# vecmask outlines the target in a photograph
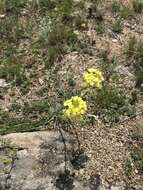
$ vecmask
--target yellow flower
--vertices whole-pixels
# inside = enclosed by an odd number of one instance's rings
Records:
[[[89,69],[85,72],[83,76],[84,80],[84,84],[83,82],[82,87],[95,87],[101,89],[102,87],[102,83],[104,80],[104,78],[102,72],[97,69],[89,68],[91,69]]]
[[[70,99],[64,102],[64,106],[67,107],[67,108],[63,110],[64,116],[71,119],[81,119],[83,115],[84,115],[87,110],[87,105],[85,101],[81,99],[83,98],[76,96],[75,96]]]

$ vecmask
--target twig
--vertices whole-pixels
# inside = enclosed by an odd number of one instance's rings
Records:
[[[99,121],[98,117],[95,115],[91,114],[87,114],[88,117],[91,117],[98,121]]]
[[[78,145],[78,150],[82,149],[81,148],[80,142],[76,128],[75,128],[73,123],[72,122],[72,127],[74,131]]]
[[[64,169],[66,174],[67,168],[67,150],[66,141],[63,134],[61,127],[57,125],[57,119],[55,122],[56,127],[58,127],[59,132],[62,138],[62,139],[64,146],[64,150],[65,154],[64,157],[65,155],[64,160],[65,164]]]

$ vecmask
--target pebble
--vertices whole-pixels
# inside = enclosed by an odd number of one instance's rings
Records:
[[[116,39],[112,39],[112,43],[113,42],[115,43],[119,41]]]
[[[0,87],[6,87],[8,85],[5,80],[6,79],[0,79]]]
[[[5,16],[5,14],[1,14],[0,17],[2,20]]]

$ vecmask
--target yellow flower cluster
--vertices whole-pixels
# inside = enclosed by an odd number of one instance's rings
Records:
[[[84,115],[87,110],[87,105],[85,101],[81,99],[83,98],[76,96],[75,96],[70,99],[64,102],[64,106],[67,107],[67,108],[63,110],[64,116],[71,119],[81,119],[83,115]]]
[[[87,110],[87,104],[81,97],[75,96],[70,99],[64,102],[64,107],[66,107],[63,111],[64,116],[70,119],[81,119],[83,115],[84,115]],[[102,83],[104,80],[104,78],[102,72],[97,69],[90,68],[85,72],[83,76],[84,82],[82,85],[83,87],[92,88],[90,87],[95,87],[99,89],[103,88],[102,87]]]
[[[102,87],[102,83],[104,79],[104,78],[102,74],[102,72],[97,69],[89,68],[91,69],[89,69],[85,72],[83,77],[84,79],[84,84],[83,82],[82,87],[95,87],[101,89]]]

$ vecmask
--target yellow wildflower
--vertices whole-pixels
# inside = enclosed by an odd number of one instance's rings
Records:
[[[82,118],[82,117],[85,113],[87,110],[87,105],[85,101],[81,99],[83,98],[76,96],[75,96],[70,99],[64,102],[64,106],[67,107],[67,108],[63,110],[64,116],[71,119],[78,119]]]
[[[97,69],[89,68],[91,69],[89,69],[85,72],[83,77],[84,79],[84,83],[81,85],[84,87],[95,87],[100,89],[101,87],[102,89],[102,83],[104,80],[104,78],[102,72]]]

